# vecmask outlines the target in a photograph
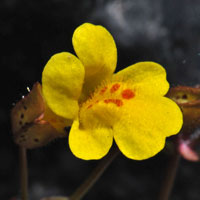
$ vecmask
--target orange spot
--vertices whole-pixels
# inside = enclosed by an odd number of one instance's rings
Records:
[[[111,87],[110,92],[113,93],[117,91],[120,87],[120,85],[121,84],[117,83],[115,84]]]
[[[122,97],[125,99],[130,99],[134,97],[135,96],[134,92],[130,89],[125,89],[127,90],[123,90],[122,93]]]
[[[91,104],[86,108],[89,109],[94,105]]]
[[[100,90],[100,95],[103,95],[107,89],[107,86],[106,86]]]
[[[98,103],[99,101],[100,100],[96,100],[94,104],[91,104],[86,108],[89,109],[92,107],[93,107],[93,105]]]
[[[103,101],[107,104],[110,103],[114,103],[115,104],[119,107],[123,105],[123,104],[122,100],[118,99],[106,99]]]

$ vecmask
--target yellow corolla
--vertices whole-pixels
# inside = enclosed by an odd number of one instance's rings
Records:
[[[126,157],[137,160],[141,160],[149,158],[153,156],[163,149],[166,137],[176,134],[181,129],[182,123],[182,114],[178,106],[173,101],[168,98],[164,97],[170,87],[166,79],[166,73],[164,68],[159,64],[152,62],[141,62],[130,66],[113,75],[117,61],[117,51],[115,43],[112,36],[104,27],[94,25],[89,23],[85,23],[77,28],[73,35],[72,41],[77,57],[67,52],[58,53],[51,57],[44,69],[42,76],[42,90],[47,106],[59,117],[66,119],[72,123],[71,129],[69,135],[69,145],[71,150],[76,157],[87,160],[94,159],[99,159],[106,155],[111,147],[114,139],[117,145],[121,151]],[[59,131],[58,125],[52,124]]]

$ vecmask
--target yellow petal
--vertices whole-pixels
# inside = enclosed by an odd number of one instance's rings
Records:
[[[71,150],[76,157],[87,160],[94,159],[99,159],[106,155],[112,144],[113,139],[113,135],[112,126],[119,118],[118,111],[118,107],[115,103],[111,102],[107,103],[106,99],[105,100],[98,99],[99,95],[95,95],[94,98],[90,99],[81,106],[79,115],[79,119],[74,121],[69,135],[69,143]]]
[[[43,71],[42,78],[42,84],[43,94],[47,104],[54,113],[64,118],[73,119],[77,117],[79,107],[77,101],[80,95],[82,89],[82,85],[84,80],[84,68],[81,62],[73,55],[64,51],[63,53],[60,53],[53,55],[46,65]]]
[[[153,97],[145,96],[142,98],[136,98],[132,100],[128,101],[122,106],[123,110],[121,113],[121,118],[117,124],[116,122],[113,128],[114,136],[116,142],[123,154],[129,158],[137,160],[141,160],[149,158],[153,156],[163,149],[165,142],[165,137],[178,133],[181,128],[182,124],[182,114],[178,106],[171,100],[167,98],[163,97]]]
[[[124,69],[115,74],[114,77],[115,80],[126,81],[124,82],[130,81],[134,86],[140,95],[141,94],[146,94],[165,95],[169,89],[169,85],[166,79],[166,72],[164,68],[160,65],[156,63],[152,62],[139,62]]]
[[[107,154],[111,146],[112,146],[113,138],[112,130],[104,127],[97,127],[93,128],[95,129],[82,127],[79,123],[79,120],[75,120],[71,128],[69,136],[69,145],[72,152],[76,157],[86,160],[96,159],[100,159],[101,158]]]
[[[77,28],[74,32],[72,40],[75,52],[83,64],[85,68],[85,80],[84,91],[86,94],[88,90],[92,90],[103,80],[110,76],[114,71],[116,67],[117,59],[117,51],[116,46],[114,40],[112,36],[105,28],[101,26],[97,26],[89,23],[85,23]]]

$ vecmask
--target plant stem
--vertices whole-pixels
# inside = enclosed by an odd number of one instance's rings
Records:
[[[86,180],[80,186],[69,198],[69,200],[78,200],[82,199],[82,198],[90,189],[96,182],[107,168],[110,164],[115,158],[118,155],[119,151],[117,148],[113,148],[110,153],[103,159],[100,162],[97,166],[92,172]]]
[[[28,200],[28,177],[27,160],[27,153],[26,155],[27,151],[26,148],[22,147],[19,147],[19,151],[20,165],[20,178],[21,194],[21,199],[24,200]]]
[[[174,183],[176,175],[177,170],[179,165],[180,159],[180,155],[175,151],[170,160],[167,168],[163,183],[161,187],[161,189],[158,200],[169,200],[170,196]]]

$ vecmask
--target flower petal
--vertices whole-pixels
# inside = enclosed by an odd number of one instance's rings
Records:
[[[107,128],[103,127],[97,127],[93,129],[87,128],[82,127],[79,123],[79,120],[74,120],[74,121],[71,128],[69,136],[69,145],[72,152],[76,157],[86,160],[97,159],[99,159],[106,155],[112,145],[113,139],[113,135],[111,130]]]
[[[122,106],[123,110],[121,114],[121,118],[118,123],[113,126],[114,137],[117,144],[123,154],[129,158],[137,160],[141,160],[149,158],[153,156],[163,149],[165,142],[165,137],[178,133],[182,125],[182,114],[178,106],[171,100],[167,98],[163,97],[151,97],[147,96],[142,98],[136,98],[133,100],[128,101]]]
[[[101,26],[97,26],[89,23],[85,23],[77,28],[74,32],[72,40],[73,46],[76,53],[78,57],[79,57],[85,68],[85,84],[83,89],[86,94],[88,90],[92,90],[103,80],[110,76],[114,71],[116,67],[117,59],[117,51],[116,46],[114,40],[112,36],[105,28]]]
[[[164,68],[160,65],[156,63],[152,62],[139,62],[124,69],[120,71],[114,75],[114,79],[127,82],[127,81],[131,81],[131,82],[137,89],[141,94],[149,94],[162,95],[162,96],[166,94],[169,88],[169,85],[166,79],[166,72]]]
[[[57,54],[53,55],[46,65],[43,71],[42,78],[42,84],[43,94],[47,103],[47,104],[54,113],[64,118],[73,119],[77,117],[79,107],[77,101],[80,95],[82,89],[82,85],[84,80],[84,68],[81,62],[73,55],[67,52]]]

